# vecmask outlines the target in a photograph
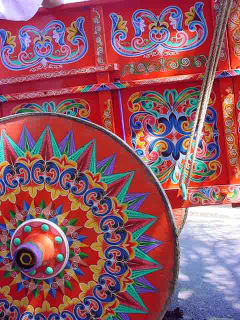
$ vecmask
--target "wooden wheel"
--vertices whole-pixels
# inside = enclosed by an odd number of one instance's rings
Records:
[[[178,248],[176,231],[172,221],[172,212],[165,194],[154,176],[125,143],[109,132],[91,123],[62,115],[46,114],[29,114],[0,119],[1,145],[0,198],[1,204],[0,229],[0,275],[1,279],[0,300],[0,315],[25,320],[34,318],[41,320],[73,319],[92,320],[161,319],[175,284],[178,268]]]

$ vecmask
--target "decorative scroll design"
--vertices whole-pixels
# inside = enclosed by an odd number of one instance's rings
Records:
[[[231,167],[233,167],[236,177],[240,177],[239,158],[238,143],[236,137],[237,139],[237,129],[235,123],[235,108],[234,95],[231,89],[224,97],[223,104],[223,115],[225,127],[226,143],[227,152],[229,159],[229,163]]]
[[[235,114],[235,103],[234,94],[231,89],[229,89],[223,100],[223,113],[225,128],[226,143],[226,147],[230,165],[233,169],[234,173],[236,177],[240,177],[239,156],[239,150],[237,138],[237,130],[235,122],[236,117]]]
[[[85,19],[81,16],[77,20],[72,22],[70,27],[66,27],[62,21],[56,20],[50,22],[41,30],[34,26],[28,25],[21,28],[18,36],[21,48],[17,49],[16,36],[12,35],[10,31],[0,29],[0,45],[1,53],[0,57],[3,65],[8,69],[14,71],[18,71],[33,68],[31,71],[37,71],[39,68],[56,67],[66,64],[77,62],[84,57],[88,50],[88,42],[84,27],[84,23]]]
[[[75,94],[82,92],[82,93],[91,92],[107,91],[119,89],[124,89],[131,85],[127,84],[129,83],[113,82],[111,83],[103,83],[86,85],[66,88],[37,91],[33,91],[24,93],[9,94],[5,96],[0,96],[0,101],[5,102],[20,100],[39,98],[44,98],[53,96],[57,96]]]
[[[137,92],[131,96],[128,102],[128,107],[132,114],[130,118],[131,140],[132,146],[138,155],[148,164],[159,179],[163,183],[169,180],[173,183],[178,183],[188,146],[200,92],[200,88],[191,87],[179,92],[176,90],[165,90],[163,94],[155,91]],[[218,159],[220,155],[219,136],[217,125],[218,114],[214,108],[215,100],[215,95],[212,94],[205,122],[203,138],[199,146],[196,163],[192,177],[192,181],[200,183],[209,179],[213,180],[217,178],[222,170],[222,166]]]
[[[107,62],[105,60],[104,41],[103,28],[101,22],[101,14],[97,8],[93,8],[92,11],[93,19],[92,17],[94,28],[94,33],[96,49],[97,64],[99,65],[103,65]]]
[[[195,190],[196,189],[189,189],[189,194],[188,199],[190,203],[191,206],[197,206],[212,205],[228,203],[239,203],[240,201],[240,185],[232,185],[228,186],[220,186],[208,187]]]
[[[124,76],[130,74],[138,75],[145,74],[150,74],[156,72],[162,72],[176,70],[184,70],[192,68],[201,68],[206,66],[207,58],[204,54],[199,56],[192,56],[184,57],[180,58],[172,57],[165,58],[163,57],[154,61],[149,61],[145,62],[143,61],[139,63],[130,63],[125,65],[122,74]]]
[[[134,12],[132,18],[132,22],[135,31],[135,35],[132,39],[128,39],[128,34],[127,21],[125,21],[121,15],[114,13],[110,14],[112,22],[112,45],[114,49],[118,54],[129,57],[134,57],[141,56],[156,50],[162,53],[166,51],[171,52],[183,52],[195,49],[203,44],[207,38],[208,34],[208,27],[203,12],[203,8],[204,4],[201,2],[196,2],[194,6],[190,8],[190,11],[185,13],[185,20],[182,10],[176,6],[168,6],[158,15],[147,9],[140,9]],[[184,29],[184,24],[187,28],[187,30]],[[127,40],[130,44],[126,44]]]
[[[3,132],[0,138],[5,150],[1,157],[0,188],[1,209],[4,213],[0,227],[0,274],[2,281],[0,292],[0,313],[2,318],[6,315],[15,320],[26,320],[30,319],[49,320],[69,319],[73,320],[108,319],[110,315],[114,318],[121,320],[130,319],[131,314],[148,314],[149,310],[144,303],[142,293],[151,297],[157,290],[148,278],[150,274],[160,272],[166,267],[151,257],[151,251],[165,244],[149,235],[149,229],[158,221],[155,216],[141,212],[141,207],[148,195],[144,193],[131,193],[130,189],[135,172],[115,172],[116,154],[98,161],[96,152],[97,144],[94,139],[78,148],[72,130],[62,140],[58,141],[49,125],[41,133],[37,142],[33,139],[31,131],[24,126],[19,143]],[[11,254],[8,244],[15,229],[24,221],[40,217],[49,220],[60,226],[68,239],[70,252],[69,260],[64,270],[53,278],[40,281],[29,277],[18,270],[11,262]],[[23,196],[25,200],[23,208],[17,208]],[[38,302],[44,297],[42,305]],[[48,204],[44,199],[52,202]]]
[[[82,118],[88,118],[90,115],[91,110],[89,105],[88,102],[82,99],[66,99],[61,102],[57,105],[54,101],[49,102],[45,102],[41,105],[40,105],[36,103],[27,103],[29,104],[24,103],[17,106],[13,109],[11,113],[14,114],[30,112],[32,113],[39,112],[50,112],[61,113]]]
[[[234,54],[237,56],[240,56],[240,11],[239,2],[237,1],[235,1],[232,8],[232,11],[229,18],[228,26],[230,31],[228,34],[229,36],[232,40],[232,45],[234,50]]]
[[[105,65],[103,66],[95,66],[85,67],[77,69],[68,70],[64,70],[53,72],[46,72],[35,74],[34,74],[23,76],[0,79],[0,85],[10,84],[15,83],[20,83],[28,81],[44,80],[62,77],[73,76],[79,75],[99,72],[106,71],[110,71],[114,70],[114,66],[112,65]]]
[[[110,99],[108,99],[105,103],[103,117],[103,124],[105,128],[111,131],[114,131],[113,111],[112,100]]]

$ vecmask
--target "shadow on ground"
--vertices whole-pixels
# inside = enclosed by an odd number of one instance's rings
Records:
[[[170,305],[169,310],[173,310],[177,308],[183,311],[183,317],[164,317],[168,319],[221,320],[229,319],[240,320],[240,209],[226,209],[226,212],[219,213],[216,207],[216,213],[204,213],[198,214],[190,211],[188,219],[184,228],[179,238],[181,254],[179,278],[175,294]]]

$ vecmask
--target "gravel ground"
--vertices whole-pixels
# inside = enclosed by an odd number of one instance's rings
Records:
[[[184,312],[183,319],[204,320],[222,320],[229,319],[240,320],[240,208],[232,208],[228,206],[223,207],[216,206],[212,207],[202,207],[190,209],[187,221],[179,238],[181,254],[179,278],[175,294],[169,307],[169,310],[173,310],[178,307]]]

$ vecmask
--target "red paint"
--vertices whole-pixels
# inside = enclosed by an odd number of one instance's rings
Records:
[[[96,1],[76,3],[49,10],[43,9],[32,19],[28,23],[4,21],[4,29],[10,31],[12,36],[16,36],[15,59],[20,51],[19,29],[26,25],[33,25],[40,29],[54,19],[62,21],[66,27],[71,27],[71,23],[79,17],[85,17],[84,29],[88,40],[88,52],[83,58],[76,62],[69,64],[50,65],[38,70],[27,69],[20,71],[12,71],[8,69],[0,62],[0,94],[8,99],[8,103],[1,103],[0,116],[10,115],[16,107],[23,106],[29,103],[35,103],[42,106],[46,102],[54,102],[57,106],[65,99],[83,99],[90,106],[90,113],[87,118],[91,121],[107,128],[122,138],[126,135],[126,142],[132,146],[129,119],[130,114],[128,106],[128,101],[132,94],[149,90],[153,90],[162,94],[167,89],[183,90],[190,86],[200,86],[216,22],[216,14],[218,10],[218,2],[214,1],[203,0],[205,16],[208,28],[208,38],[203,44],[195,49],[170,55],[161,55],[130,57],[119,55],[113,48],[111,42],[111,33],[112,25],[109,14],[116,13],[122,16],[123,21],[127,21],[128,35],[126,43],[134,36],[134,28],[131,21],[133,13],[139,9],[147,9],[158,15],[168,6],[178,5],[186,19],[185,15],[197,1],[189,0],[179,3],[173,0],[161,3],[151,0],[143,4],[139,1],[135,0],[130,3],[125,0],[118,1],[117,5],[109,0],[103,1]],[[190,195],[203,187],[212,189],[219,186],[221,190],[229,185],[240,185],[239,162],[239,156],[234,157],[234,152],[238,154],[239,140],[239,110],[238,103],[240,88],[237,74],[230,70],[240,68],[240,57],[236,38],[239,26],[238,14],[240,1],[237,1],[232,11],[226,35],[225,44],[218,68],[218,76],[225,70],[231,72],[233,78],[228,80],[220,79],[215,82],[214,90],[216,95],[215,107],[218,118],[217,127],[221,152],[218,160],[222,167],[222,172],[217,178],[208,179],[201,183],[192,182]],[[179,186],[169,180],[164,183],[164,187],[174,208],[185,207],[202,204],[231,203],[238,200],[228,197],[229,191],[223,191],[224,196],[220,197],[216,201],[210,198],[204,202],[200,200],[195,202],[190,199],[184,202],[178,192]],[[226,131],[226,121],[230,121],[226,116],[223,103],[230,89],[234,97],[233,123],[232,150],[229,146],[229,137]],[[119,80],[125,89],[121,89],[123,116],[123,124],[117,86],[112,84]],[[71,43],[67,40],[67,32],[64,39],[71,48]],[[183,61],[190,61],[187,67],[183,65]],[[164,59],[165,71],[160,67]],[[98,92],[86,92],[99,90]],[[235,165],[230,161],[235,161]]]

